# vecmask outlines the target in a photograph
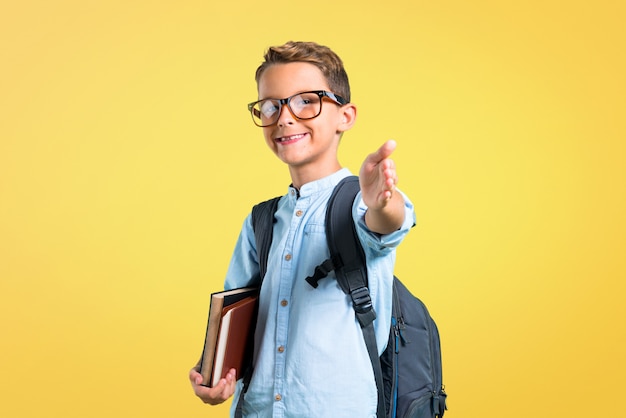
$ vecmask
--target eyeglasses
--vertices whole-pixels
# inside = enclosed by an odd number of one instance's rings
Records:
[[[296,94],[284,99],[264,99],[248,104],[248,108],[251,113],[253,121],[258,127],[266,127],[275,124],[278,120],[282,110],[282,106],[286,104],[294,117],[299,120],[307,120],[312,119],[320,115],[322,107],[322,101],[323,97],[327,97],[339,105],[344,105],[348,102],[341,97],[331,92],[320,90],[316,91],[304,92]]]

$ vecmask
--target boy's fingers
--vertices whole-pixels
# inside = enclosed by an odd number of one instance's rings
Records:
[[[369,155],[367,157],[365,164],[374,166],[379,164],[390,156],[396,148],[396,141],[391,139],[383,144],[375,151]]]
[[[196,385],[200,385],[202,383],[203,379],[202,375],[199,373],[199,369],[198,367],[194,367],[194,368],[190,370],[190,378]]]
[[[396,147],[396,142],[393,140],[389,140],[382,144],[377,151],[370,155],[370,159],[375,163],[378,163],[383,160],[387,158],[392,154]]]

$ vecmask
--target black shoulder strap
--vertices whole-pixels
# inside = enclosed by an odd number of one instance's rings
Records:
[[[373,322],[376,317],[369,294],[366,261],[365,255],[356,231],[356,227],[352,215],[352,208],[355,197],[360,189],[358,177],[352,176],[344,179],[336,186],[329,200],[326,218],[326,234],[331,257],[333,261],[336,278],[343,291],[351,297],[357,318],[361,326],[365,343],[371,360],[378,392],[378,405],[377,418],[385,418],[385,399],[384,395],[382,371],[379,358]]]
[[[275,222],[274,215],[277,209],[280,196],[257,204],[253,207],[251,215],[255,239],[260,272],[260,276],[258,285],[260,286],[267,271],[267,265],[270,248],[273,236],[273,226]],[[242,418],[243,414],[243,399],[251,380],[252,374],[252,367],[248,367],[243,376],[243,386],[238,398],[235,413],[235,418]]]
[[[275,221],[274,215],[277,209],[278,203],[281,197],[277,197],[260,203],[254,206],[252,210],[252,224],[254,232],[258,258],[260,269],[261,282],[267,270],[267,264],[269,252],[272,240],[273,230],[273,225]]]

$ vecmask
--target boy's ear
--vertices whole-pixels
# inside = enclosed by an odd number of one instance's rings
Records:
[[[338,127],[338,132],[344,132],[350,129],[354,124],[356,120],[357,113],[357,109],[355,105],[351,103],[348,103],[340,108],[341,113],[340,117],[341,117],[340,123]]]

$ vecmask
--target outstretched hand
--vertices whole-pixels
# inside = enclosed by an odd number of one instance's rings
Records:
[[[389,158],[396,147],[396,142],[391,139],[382,145],[377,151],[367,156],[361,168],[359,177],[362,196],[365,203],[370,209],[380,209],[386,206],[393,195],[397,181],[397,176],[394,161]]]
[[[368,208],[366,215],[366,223],[373,232],[385,234],[395,231],[401,226],[404,219],[404,199],[395,191],[398,180],[394,161],[389,158],[396,148],[396,141],[388,140],[375,152],[368,155],[361,167],[359,177],[362,196],[364,202]]]

